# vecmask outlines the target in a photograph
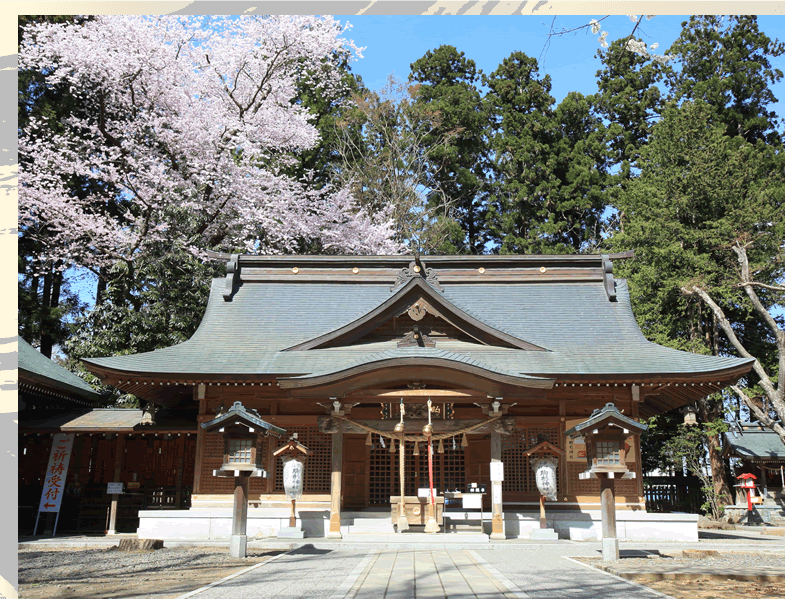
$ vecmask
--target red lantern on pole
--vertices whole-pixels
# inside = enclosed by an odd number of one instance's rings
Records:
[[[752,521],[750,519],[752,512],[752,494],[755,487],[755,482],[756,476],[751,473],[744,473],[737,477],[740,481],[739,487],[747,490],[748,523]]]

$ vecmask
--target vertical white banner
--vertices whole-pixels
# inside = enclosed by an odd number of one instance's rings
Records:
[[[57,433],[54,438],[47,468],[45,481],[38,512],[59,512],[59,511],[66,480],[75,434]]]

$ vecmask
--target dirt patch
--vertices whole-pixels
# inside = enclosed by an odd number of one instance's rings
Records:
[[[18,554],[19,574],[19,596],[26,599],[172,599],[269,559],[282,551],[258,550],[249,549],[246,559],[230,558],[226,548],[165,548],[153,551],[125,552],[114,547],[105,549],[85,548],[40,549],[34,548],[21,549]]]
[[[676,599],[738,599],[743,597],[747,598],[785,599],[785,589],[776,584],[749,582],[731,580],[721,581],[697,578],[693,580],[666,580],[643,583],[638,583],[647,587],[670,596]]]
[[[766,553],[742,551],[683,550],[671,554],[654,552],[644,556],[624,556],[616,562],[604,562],[599,558],[580,557],[575,559],[589,565],[612,573],[677,599],[737,599],[741,597],[776,599],[785,599],[785,585],[782,580],[785,569],[785,555],[771,552]],[[757,579],[742,580],[746,576]]]

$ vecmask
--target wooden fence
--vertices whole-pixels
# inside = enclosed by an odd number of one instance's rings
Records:
[[[700,481],[697,477],[677,477],[664,476],[660,477],[644,477],[644,493],[646,501],[646,511],[651,512],[676,512],[699,513],[705,500]]]

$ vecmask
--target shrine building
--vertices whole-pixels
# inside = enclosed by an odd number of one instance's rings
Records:
[[[251,440],[263,475],[250,479],[248,536],[271,536],[288,523],[290,505],[284,494],[281,463],[272,454],[293,433],[312,452],[305,466],[303,497],[297,501],[297,519],[309,537],[387,534],[395,530],[389,507],[401,495],[414,497],[429,484],[427,444],[422,436],[430,399],[433,447],[433,485],[435,494],[446,499],[442,532],[460,531],[476,522],[490,538],[526,538],[538,525],[540,495],[527,451],[545,441],[559,449],[556,500],[545,503],[549,525],[564,539],[599,538],[599,482],[578,476],[588,467],[583,444],[566,439],[564,433],[610,402],[634,421],[684,406],[736,382],[751,369],[752,360],[686,353],[647,342],[634,319],[627,282],[613,278],[613,260],[632,258],[631,253],[604,255],[453,256],[266,256],[213,254],[227,263],[226,277],[214,280],[205,314],[194,336],[182,344],[148,353],[83,360],[101,380],[160,409],[198,412],[189,430],[195,437],[188,509],[139,510],[138,536],[149,538],[217,538],[230,534],[233,479],[218,476],[226,450],[222,435],[199,426],[229,411],[238,401],[249,414],[286,431],[286,438],[258,435]],[[697,515],[646,513],[639,446],[632,435],[621,454],[633,476],[615,483],[620,538],[697,539]],[[484,490],[482,514],[463,510],[448,498],[473,486]],[[405,433],[403,465],[395,426],[402,421]],[[126,465],[116,470],[120,478],[142,469]]]

